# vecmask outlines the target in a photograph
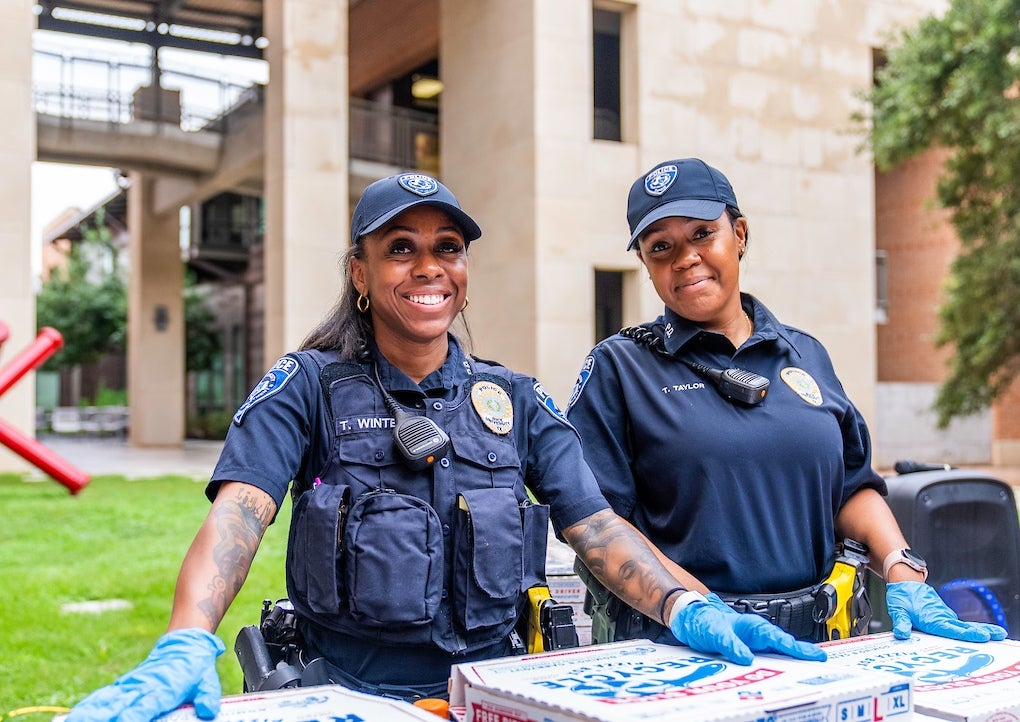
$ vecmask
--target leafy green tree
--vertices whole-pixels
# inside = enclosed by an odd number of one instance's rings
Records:
[[[884,170],[934,147],[950,152],[937,187],[937,202],[949,211],[962,247],[951,268],[939,314],[938,346],[952,346],[948,375],[939,390],[935,403],[939,426],[946,427],[953,417],[974,413],[988,407],[1020,372],[1020,194],[1016,189],[1020,150],[1020,0],[952,0],[944,15],[928,17],[905,31],[887,48],[887,63],[876,71],[876,83],[867,95],[871,112],[868,138],[877,165]]]
[[[50,326],[60,331],[64,340],[64,346],[45,363],[44,369],[51,370],[96,362],[105,355],[123,353],[126,346],[127,302],[126,285],[117,261],[117,251],[100,209],[96,214],[95,225],[83,230],[82,241],[71,245],[66,267],[54,269],[49,278],[44,282],[36,299],[37,327]],[[193,273],[186,271],[183,302],[185,319],[186,369],[190,371],[209,370],[221,349],[221,338],[214,328],[216,316],[208,305],[206,296],[197,284]]]
[[[184,296],[186,363],[186,371],[202,371],[212,369],[222,347],[221,337],[215,328],[216,316],[209,306],[206,295],[198,284],[194,273],[186,269],[185,273]]]
[[[97,218],[97,226],[85,230],[82,242],[72,244],[66,267],[53,269],[36,298],[37,327],[50,326],[62,333],[64,346],[48,360],[43,367],[49,370],[97,361],[106,354],[123,352],[125,346],[127,301],[125,283],[117,269],[116,252],[111,242],[109,230],[102,223],[102,218]],[[95,263],[96,258],[105,258],[109,263]]]

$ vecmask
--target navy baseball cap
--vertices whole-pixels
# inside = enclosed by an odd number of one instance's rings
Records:
[[[416,205],[422,204],[437,207],[449,214],[460,228],[467,243],[481,237],[481,230],[474,220],[464,212],[450,190],[433,177],[418,173],[405,173],[377,180],[365,189],[354,211],[351,223],[351,245],[359,243],[362,237],[378,229],[401,213]]]
[[[661,163],[645,175],[634,182],[629,193],[627,215],[631,236],[627,250],[637,248],[639,236],[653,223],[666,217],[684,217],[705,220],[715,220],[724,212],[727,206],[738,208],[734,192],[727,178],[718,170],[695,158],[686,158]]]

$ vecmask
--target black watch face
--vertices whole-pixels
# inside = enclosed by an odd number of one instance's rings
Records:
[[[927,568],[926,560],[916,553],[909,549],[904,549],[902,552],[904,557],[921,567]]]

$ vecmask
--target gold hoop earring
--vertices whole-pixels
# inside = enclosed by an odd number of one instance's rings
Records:
[[[363,295],[359,293],[358,297],[356,301],[356,307],[359,312],[363,314],[367,312],[370,306],[370,301],[368,297]]]
[[[468,308],[470,302],[468,297],[465,297],[465,300],[460,310],[461,314],[462,313]]]

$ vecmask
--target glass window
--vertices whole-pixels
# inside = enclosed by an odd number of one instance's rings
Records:
[[[621,108],[621,13],[613,10],[593,8],[593,85],[594,107],[594,138],[602,140],[622,141]]]
[[[595,339],[596,343],[618,332],[623,326],[623,289],[624,273],[617,271],[607,271],[595,270]]]

